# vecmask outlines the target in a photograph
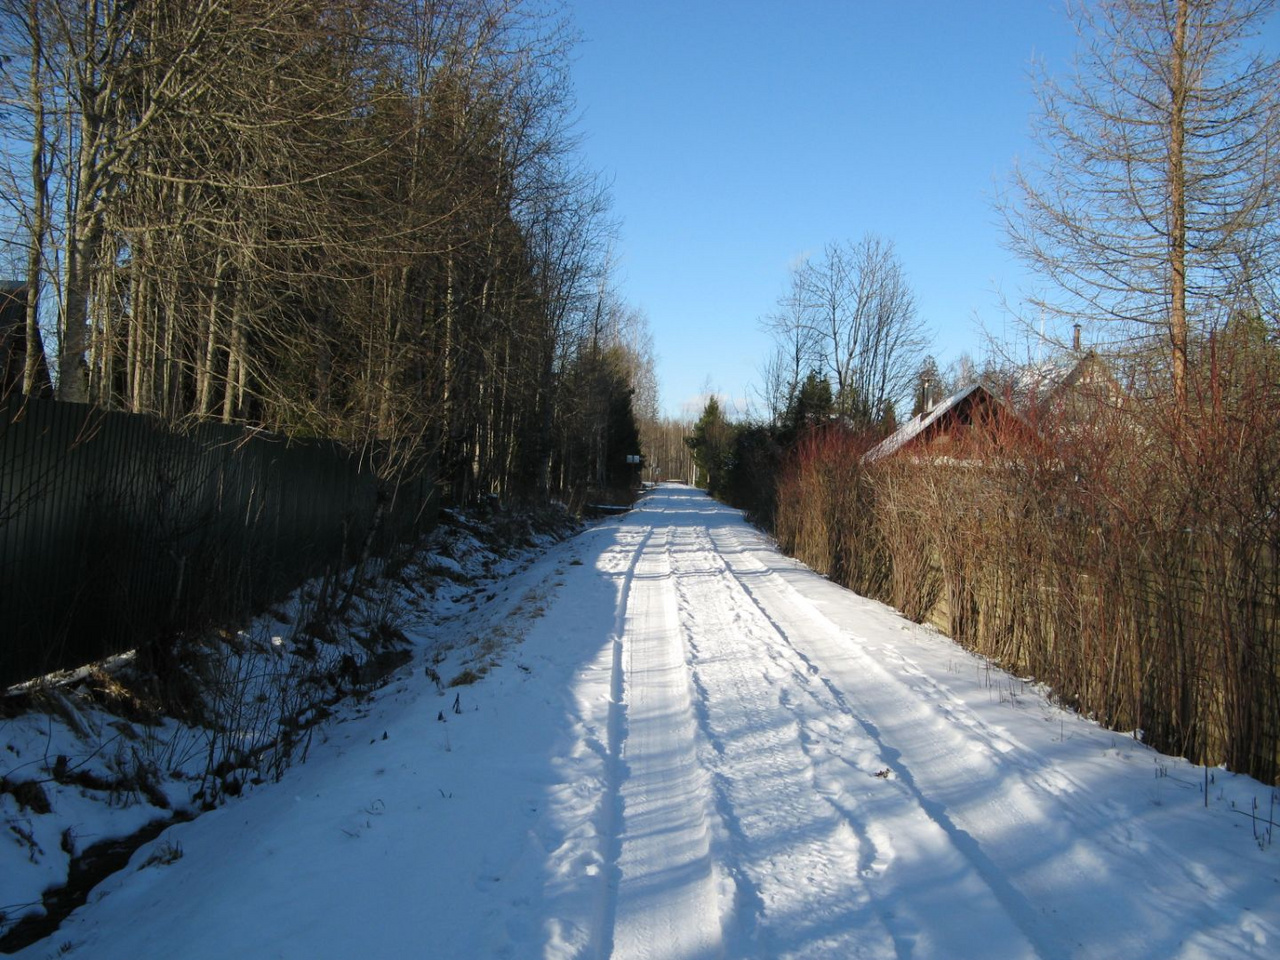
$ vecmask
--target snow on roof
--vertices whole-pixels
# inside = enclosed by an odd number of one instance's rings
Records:
[[[1015,397],[1036,398],[1054,388],[1067,379],[1075,369],[1079,362],[1079,357],[1059,355],[1026,364],[1018,368],[1011,383],[1011,391]]]
[[[866,453],[862,460],[868,463],[896,452],[914,439],[930,426],[976,391],[987,391],[979,384],[972,384],[934,406],[932,410],[917,415]]]
[[[1060,390],[1101,379],[1114,384],[1114,378],[1094,349],[1081,353],[1065,353],[1024,365],[1018,369],[1010,385],[1011,395],[1020,406],[1033,406],[1042,404]]]

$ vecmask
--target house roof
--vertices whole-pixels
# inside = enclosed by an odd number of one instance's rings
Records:
[[[867,452],[862,459],[868,463],[893,454],[934,430],[937,425],[966,405],[982,402],[1002,411],[1030,428],[1026,417],[1042,411],[1057,398],[1083,390],[1113,401],[1124,393],[1106,361],[1095,350],[1065,353],[1020,367],[1008,387],[1008,393],[1002,396],[977,383],[968,386],[937,404],[930,410],[914,417]]]
[[[1051,402],[1070,392],[1086,391],[1100,398],[1114,400],[1125,394],[1107,362],[1094,349],[1083,352],[1063,354],[1021,367],[1010,384],[1011,397],[1021,410],[1042,410]]]
[[[910,443],[957,408],[967,402],[971,402],[984,393],[993,402],[1000,403],[999,399],[980,384],[973,384],[937,404],[929,411],[917,415],[866,453],[863,458],[864,462],[871,462],[894,453]]]

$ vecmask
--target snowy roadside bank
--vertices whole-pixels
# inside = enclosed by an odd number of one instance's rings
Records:
[[[321,595],[342,596],[343,584],[314,581],[236,633],[220,630],[183,641],[178,650],[183,713],[167,714],[150,678],[133,668],[133,653],[13,688],[0,700],[0,910],[0,954],[48,935],[101,879],[123,866],[136,848],[155,839],[165,829],[280,778],[293,762],[305,761],[316,733],[329,717],[357,707],[398,668],[422,654],[424,642],[436,649],[465,643],[467,615],[499,600],[502,582],[576,528],[564,512],[510,513],[502,510],[469,515],[447,512],[419,550],[382,566],[382,576],[358,585],[346,609],[322,615]],[[162,838],[149,856],[156,863],[180,858],[182,847]],[[468,668],[474,677],[486,669],[480,650]]]

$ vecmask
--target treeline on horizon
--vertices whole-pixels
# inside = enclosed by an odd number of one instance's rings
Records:
[[[644,319],[621,303],[610,285],[607,251],[612,232],[607,191],[576,154],[569,80],[570,30],[544,5],[513,0],[136,0],[0,0],[5,111],[0,154],[7,196],[4,271],[25,282],[25,360],[20,391],[183,421],[206,418],[258,427],[293,437],[323,436],[376,456],[389,484],[431,462],[451,499],[463,503],[485,495],[583,498],[587,489],[625,485],[634,478],[626,456],[639,452],[636,409],[657,407]]]

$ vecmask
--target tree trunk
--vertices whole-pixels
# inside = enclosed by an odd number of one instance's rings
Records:
[[[27,396],[42,395],[49,386],[41,374],[46,365],[39,323],[39,307],[43,282],[44,249],[49,227],[49,197],[46,153],[48,146],[46,140],[42,63],[43,55],[40,15],[41,0],[29,0],[28,12],[32,44],[29,89],[33,118],[31,164],[32,214],[30,245],[27,261],[24,371],[23,376],[23,393]]]
[[[1169,124],[1170,265],[1171,296],[1169,326],[1172,382],[1176,407],[1180,412],[1185,408],[1187,391],[1186,383],[1188,338],[1188,321],[1186,311],[1186,276],[1187,230],[1185,148],[1187,89],[1185,70],[1187,57],[1186,44],[1189,0],[1178,0],[1171,63],[1171,100]]]

